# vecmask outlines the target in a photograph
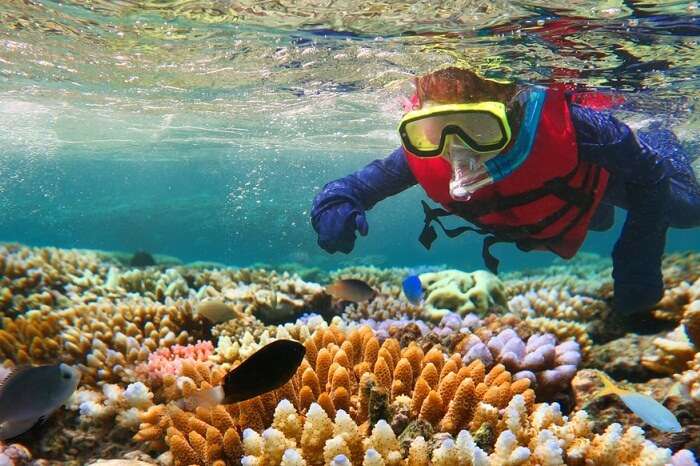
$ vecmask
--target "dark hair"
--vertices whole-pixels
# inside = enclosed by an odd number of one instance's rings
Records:
[[[483,78],[470,70],[453,67],[447,67],[417,78],[416,83],[416,93],[420,103],[430,100],[442,103],[460,103],[485,101],[489,100],[502,102],[507,105],[516,93],[517,85],[510,83],[500,83]]]

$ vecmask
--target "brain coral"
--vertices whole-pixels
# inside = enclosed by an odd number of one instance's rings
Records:
[[[425,294],[425,308],[430,318],[438,320],[450,311],[463,315],[474,312],[483,314],[495,306],[506,306],[505,290],[501,281],[494,275],[485,271],[476,271],[472,273],[468,273],[456,270],[447,270],[439,272],[421,273],[420,278]]]

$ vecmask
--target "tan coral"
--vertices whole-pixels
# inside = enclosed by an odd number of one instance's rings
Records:
[[[656,350],[654,355],[647,355],[642,358],[642,364],[647,368],[655,372],[669,375],[681,373],[688,368],[688,364],[700,350],[700,279],[691,286],[683,283],[675,289],[682,288],[684,292],[682,302],[679,308],[669,311],[669,306],[664,311],[656,310],[656,316],[670,318],[674,320],[679,320],[680,325],[671,332],[662,337],[658,337],[653,340]],[[668,306],[668,302],[660,304]]]
[[[124,303],[116,305],[107,301],[99,304],[82,304],[58,311],[32,311],[13,319],[5,318],[0,335],[0,352],[3,357],[19,363],[39,364],[59,360],[80,366],[82,374],[82,383],[87,384],[98,382],[135,381],[129,372],[139,363],[147,360],[149,354],[159,348],[179,344],[192,343],[194,339],[183,328],[190,327],[191,315],[177,305],[143,302],[139,304]]]

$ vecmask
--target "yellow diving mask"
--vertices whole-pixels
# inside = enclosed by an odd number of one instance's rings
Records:
[[[506,106],[500,102],[488,101],[477,103],[436,105],[406,113],[399,124],[398,130],[405,148],[413,154],[419,157],[433,157],[443,155],[450,134],[457,138],[469,149],[477,153],[486,153],[503,150],[511,140],[511,131],[506,114]]]

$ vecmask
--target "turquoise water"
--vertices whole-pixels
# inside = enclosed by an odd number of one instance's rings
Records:
[[[699,151],[700,125],[697,108],[700,92],[700,10],[696,2],[553,2],[450,2],[437,9],[428,2],[394,3],[358,2],[94,2],[8,1],[0,6],[0,240],[36,245],[130,251],[141,249],[190,261],[205,260],[237,265],[291,262],[328,267],[355,264],[395,265],[446,264],[464,269],[481,267],[481,238],[468,235],[453,241],[441,237],[429,252],[416,241],[422,227],[421,190],[416,187],[382,203],[369,213],[370,236],[360,239],[351,255],[329,255],[318,248],[308,217],[313,196],[322,185],[389,154],[399,143],[395,131],[407,78],[446,63],[469,64],[489,74],[537,82],[562,79],[624,93],[631,102],[619,115],[636,127],[659,118],[675,129],[690,151]],[[493,248],[507,270],[548,263],[554,256],[547,253],[521,253],[506,244]],[[583,250],[609,255],[625,214],[620,210],[614,231],[590,234]],[[698,230],[670,231],[667,250],[700,250]]]

